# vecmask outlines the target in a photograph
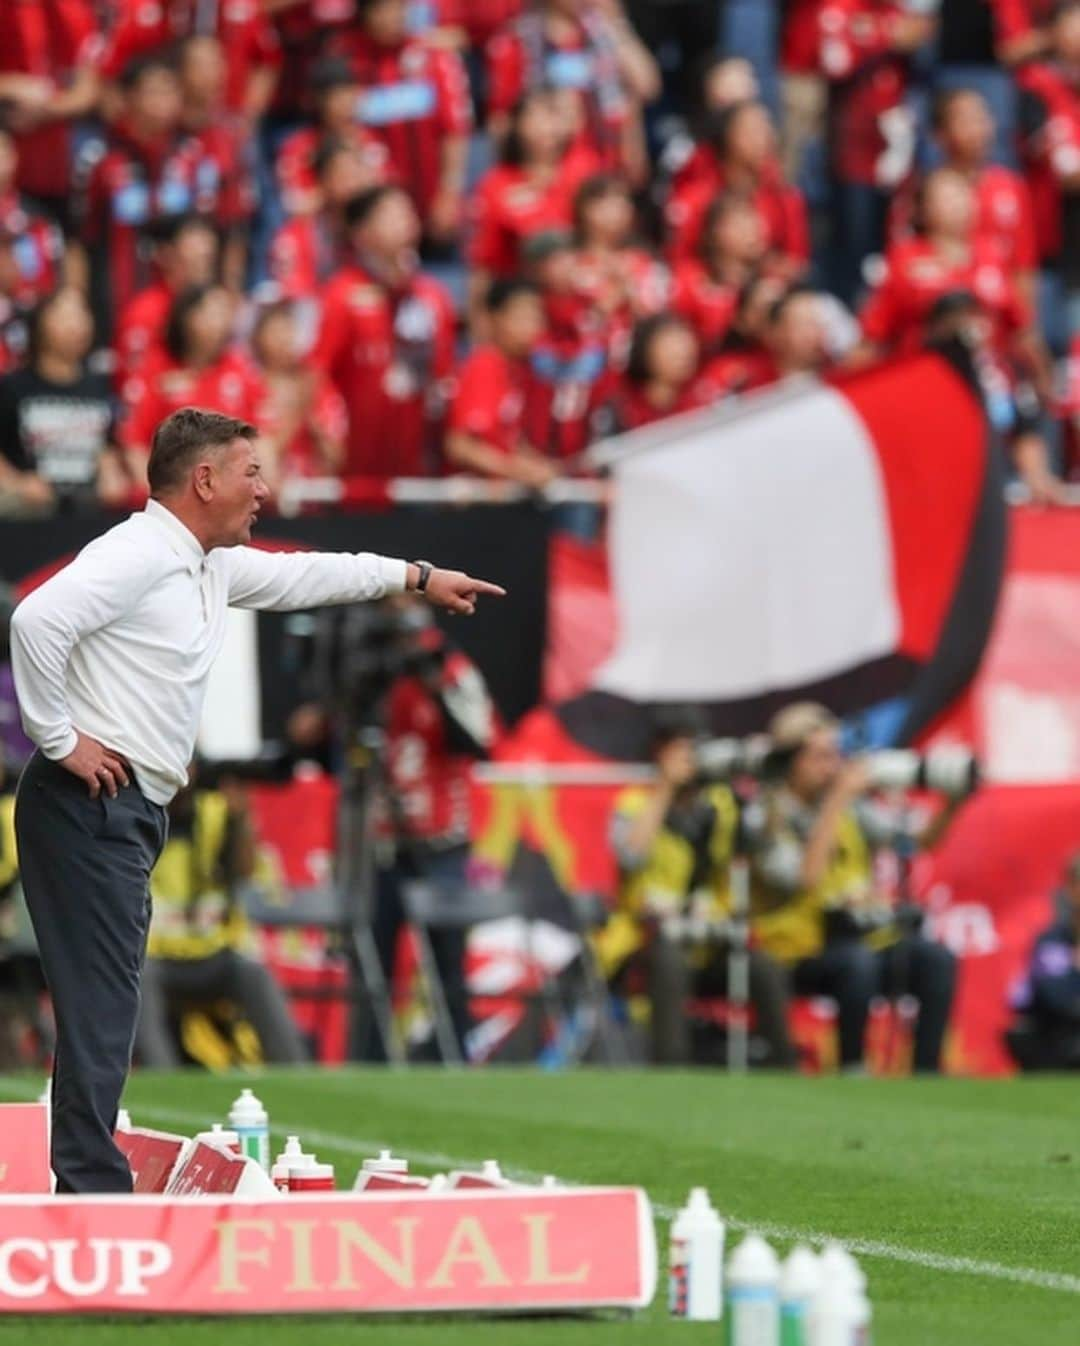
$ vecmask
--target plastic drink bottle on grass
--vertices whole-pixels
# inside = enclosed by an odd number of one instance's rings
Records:
[[[278,1156],[270,1171],[271,1180],[279,1191],[285,1192],[289,1191],[289,1171],[292,1164],[305,1156],[299,1139],[296,1135],[291,1135],[286,1138],[285,1147]]]
[[[403,1189],[427,1189],[431,1182],[427,1178],[408,1174],[408,1160],[394,1156],[390,1150],[383,1149],[377,1157],[364,1160],[353,1186],[353,1191],[373,1191]]]
[[[818,1258],[812,1250],[804,1245],[796,1245],[783,1264],[779,1284],[780,1314],[780,1346],[809,1346],[809,1321],[812,1304],[821,1282],[821,1273]]]
[[[498,1160],[488,1159],[483,1162],[480,1172],[455,1170],[448,1177],[448,1186],[455,1189],[504,1189],[514,1187],[513,1183],[503,1175]]]
[[[270,1143],[269,1120],[266,1109],[250,1088],[243,1088],[238,1098],[234,1101],[228,1117],[229,1124],[239,1137],[242,1154],[255,1160],[267,1171],[270,1167]]]
[[[200,1132],[194,1137],[194,1141],[205,1143],[238,1155],[242,1154],[239,1134],[235,1131],[224,1127],[219,1123],[213,1123],[209,1130]]]
[[[756,1234],[748,1234],[734,1251],[728,1263],[727,1282],[726,1346],[777,1346],[779,1339],[779,1264],[776,1254],[766,1241]]]
[[[838,1243],[826,1244],[819,1260],[821,1282],[811,1306],[809,1346],[869,1346],[871,1338],[871,1308],[865,1292],[866,1278],[853,1257]]]
[[[723,1309],[723,1270],[724,1224],[711,1204],[706,1189],[698,1187],[691,1190],[687,1203],[677,1214],[672,1224],[669,1261],[669,1310],[673,1316],[696,1321],[715,1321],[721,1317]]]

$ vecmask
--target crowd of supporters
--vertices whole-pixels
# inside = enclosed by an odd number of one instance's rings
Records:
[[[468,472],[536,487],[584,469],[583,453],[594,439],[801,375],[916,351],[929,339],[962,336],[971,350],[991,418],[1036,499],[1055,501],[1080,458],[1080,0],[285,0],[7,0],[0,18],[0,505],[9,514],[97,500],[112,506],[139,499],[153,427],[176,406],[199,403],[257,423],[270,485],[332,475],[363,485],[395,477]]]

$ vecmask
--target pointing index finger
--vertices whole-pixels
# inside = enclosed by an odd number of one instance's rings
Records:
[[[472,588],[475,593],[484,593],[499,596],[505,596],[506,590],[502,586],[489,582],[471,578],[469,581]]]

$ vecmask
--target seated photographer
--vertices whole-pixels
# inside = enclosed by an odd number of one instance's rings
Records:
[[[171,1068],[183,1063],[173,1026],[182,1013],[196,1005],[212,1010],[218,1001],[228,1001],[257,1034],[263,1060],[272,1063],[297,1063],[308,1058],[284,994],[268,969],[242,951],[248,931],[247,920],[237,900],[239,885],[256,875],[257,845],[246,790],[242,784],[223,779],[218,789],[200,788],[193,763],[188,784],[169,804],[169,837],[150,878],[153,907],[135,1045],[138,1060],[146,1067]]]
[[[725,784],[710,784],[700,775],[693,736],[686,728],[672,728],[657,734],[653,756],[660,777],[654,786],[626,788],[616,799],[610,836],[621,876],[617,907],[596,938],[596,955],[607,978],[617,983],[634,965],[645,967],[651,1004],[652,1057],[657,1063],[678,1064],[691,1060],[691,1037],[685,1002],[690,994],[726,994],[728,966],[728,871],[739,821],[739,806],[733,791]],[[749,955],[750,997],[756,1013],[757,1034],[767,1046],[769,1066],[789,1066],[795,1062],[785,1020],[786,994],[782,972],[767,956],[753,949]]]
[[[917,837],[899,812],[871,796],[878,787],[910,789],[916,781],[885,780],[885,767],[914,755],[890,754],[845,760],[840,748],[838,722],[825,707],[805,701],[785,707],[772,721],[769,779],[748,818],[749,843],[754,854],[754,941],[789,970],[791,988],[799,995],[830,995],[838,1004],[840,1067],[857,1071],[863,1063],[864,1032],[872,997],[912,995],[920,1002],[914,1045],[914,1069],[924,1072],[937,1072],[955,987],[955,959],[945,947],[921,935],[922,911],[911,904],[889,905],[875,887],[874,856],[879,849],[931,848],[942,837],[970,787],[966,771],[956,772],[944,806]]]
[[[1009,1047],[1018,1065],[1024,1070],[1080,1070],[1080,852],[1070,859],[1065,871],[1063,887],[1057,895],[1057,919],[1038,936],[1032,951],[1027,974],[1013,999],[1018,1016],[1006,1036]]]

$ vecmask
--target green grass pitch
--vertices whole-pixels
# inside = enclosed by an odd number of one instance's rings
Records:
[[[362,1157],[376,1145],[392,1145],[429,1171],[445,1156],[472,1161],[495,1155],[513,1175],[551,1172],[574,1182],[640,1184],[665,1212],[679,1204],[692,1184],[707,1184],[718,1207],[741,1226],[761,1227],[785,1253],[796,1236],[837,1236],[852,1245],[869,1277],[877,1346],[1075,1346],[1080,1339],[1080,1080],[997,1081],[736,1077],[715,1073],[530,1072],[494,1069],[483,1072],[269,1071],[246,1077],[269,1108],[276,1136],[296,1130],[338,1166],[339,1184],[349,1183]],[[663,1274],[657,1302],[637,1318],[617,1320],[291,1319],[166,1321],[0,1319],[0,1341],[62,1346],[274,1346],[303,1341],[304,1346],[496,1346],[689,1346],[723,1339],[716,1325],[673,1323],[666,1317]],[[136,1121],[183,1130],[223,1117],[241,1078],[143,1074],[132,1078],[125,1100]],[[0,1081],[0,1097],[24,1098],[37,1090],[25,1079]],[[658,1232],[662,1260],[666,1252],[666,1223],[661,1215]]]

